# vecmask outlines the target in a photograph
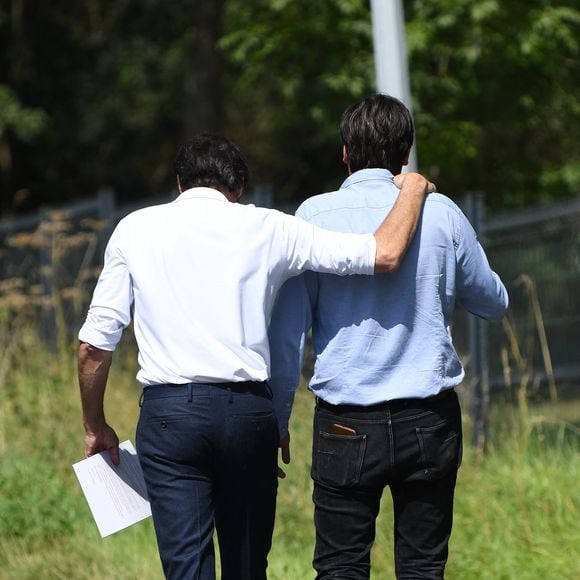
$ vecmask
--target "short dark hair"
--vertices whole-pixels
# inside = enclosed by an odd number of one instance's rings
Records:
[[[182,190],[194,187],[211,187],[223,193],[233,193],[246,187],[249,180],[249,170],[245,157],[240,149],[236,144],[224,137],[210,134],[202,133],[182,145],[179,150],[174,162],[174,169]]]
[[[413,122],[410,112],[404,104],[395,98],[384,94],[377,94],[368,97],[348,107],[343,113],[340,124],[340,130],[342,141],[346,147],[350,171],[354,172],[361,169],[375,167],[388,169],[394,174],[400,173],[406,156],[409,152],[413,143]]]

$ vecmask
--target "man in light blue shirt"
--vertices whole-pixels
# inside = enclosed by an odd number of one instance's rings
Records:
[[[316,541],[314,565],[319,577],[368,578],[370,574],[370,554],[382,492],[388,485],[393,497],[395,520],[395,566],[398,578],[443,578],[452,523],[453,499],[457,471],[461,458],[461,415],[454,387],[461,383],[465,373],[452,343],[450,326],[454,308],[459,307],[485,319],[502,318],[509,303],[504,285],[491,268],[473,229],[459,208],[441,193],[428,195],[417,233],[397,272],[368,279],[359,275],[344,279],[333,275],[308,272],[285,283],[279,295],[270,326],[271,382],[280,426],[283,455],[289,461],[287,426],[295,390],[299,380],[302,355],[307,334],[311,328],[316,362],[309,388],[317,398],[313,438],[312,475],[314,482]],[[413,139],[413,125],[409,111],[397,99],[377,94],[347,108],[341,120],[343,158],[350,174],[338,191],[312,197],[301,205],[296,215],[316,225],[336,231],[361,233],[373,231],[395,202],[398,192],[392,179],[407,162]]]

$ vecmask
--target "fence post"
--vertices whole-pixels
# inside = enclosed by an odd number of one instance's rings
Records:
[[[478,451],[484,451],[489,431],[489,409],[490,397],[488,359],[488,342],[487,323],[482,319],[473,315],[468,315],[468,337],[470,357],[472,372],[472,399],[470,412],[472,419],[472,444]],[[468,193],[465,198],[465,211],[480,239],[485,231],[485,197],[483,193]]]

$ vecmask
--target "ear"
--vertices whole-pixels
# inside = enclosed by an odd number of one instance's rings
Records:
[[[410,153],[410,149],[404,157],[402,161],[402,165],[404,166],[408,165],[409,161]]]
[[[244,188],[240,187],[239,189],[232,192],[230,192],[224,193],[225,197],[232,203],[235,203],[239,201],[244,192]]]
[[[346,147],[347,146],[343,144],[342,153],[342,161],[344,164],[348,166],[349,163],[348,158],[348,153]]]

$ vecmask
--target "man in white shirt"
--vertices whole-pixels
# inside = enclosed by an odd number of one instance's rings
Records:
[[[174,579],[215,579],[213,528],[217,528],[223,579],[266,579],[267,558],[273,529],[277,483],[276,468],[279,431],[268,383],[270,358],[266,327],[277,291],[285,280],[308,269],[339,274],[369,274],[396,269],[415,231],[426,189],[433,187],[417,173],[405,176],[398,202],[375,234],[343,234],[323,230],[277,211],[236,204],[248,181],[248,167],[239,149],[225,138],[202,134],[180,148],[175,164],[180,196],[172,203],[151,207],[130,214],[118,224],[107,246],[104,265],[86,320],[79,333],[79,375],[87,457],[107,449],[115,463],[119,462],[118,437],[106,421],[102,402],[113,353],[124,329],[133,318],[139,353],[139,381],[144,387],[136,444],[150,498],[159,551],[166,577]]]

